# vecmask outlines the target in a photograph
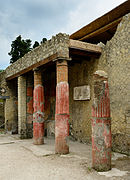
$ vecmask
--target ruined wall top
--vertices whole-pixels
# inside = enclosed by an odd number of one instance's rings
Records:
[[[55,36],[52,36],[52,38],[34,49],[26,54],[21,58],[19,59],[14,63],[7,67],[5,71],[6,71],[6,78],[7,78],[14,75],[19,72],[25,69],[26,69],[31,66],[55,54],[58,54],[59,57],[62,57],[69,58],[69,35],[60,33]]]

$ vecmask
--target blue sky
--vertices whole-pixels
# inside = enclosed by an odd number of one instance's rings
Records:
[[[60,32],[71,34],[92,21],[106,13],[126,0],[0,0],[0,69],[5,69],[9,65],[10,57],[8,53],[10,50],[12,41],[15,40],[18,35],[21,35],[25,39],[31,39],[33,44],[35,40],[40,42],[43,37],[50,39],[52,35],[54,35]]]

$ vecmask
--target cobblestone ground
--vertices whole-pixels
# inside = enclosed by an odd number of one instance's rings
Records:
[[[112,170],[108,172],[103,173],[99,173],[93,170],[91,166],[91,145],[82,144],[77,142],[70,141],[70,154],[66,155],[54,155],[54,138],[49,138],[45,139],[45,144],[37,146],[32,144],[32,139],[26,140],[21,140],[15,135],[4,134],[0,134],[0,180],[59,180],[110,180],[128,180],[130,176],[130,160],[128,156],[117,153],[112,153]]]

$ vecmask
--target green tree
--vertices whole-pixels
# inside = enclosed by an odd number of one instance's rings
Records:
[[[35,41],[33,47],[34,48],[38,47],[39,46],[39,42],[37,41]]]
[[[31,50],[31,40],[29,39],[23,40],[20,34],[17,38],[16,36],[16,40],[12,41],[11,47],[11,51],[7,54],[11,56],[10,63],[14,63],[16,61],[20,58],[24,56],[25,54]]]
[[[22,39],[21,35],[20,35],[13,41],[12,42],[11,47],[11,51],[7,54],[11,56],[10,63],[14,63],[16,61],[20,58],[22,57],[28,52],[32,49],[31,46],[31,40],[29,39],[25,39],[27,40]],[[35,41],[33,47],[34,48],[40,45],[38,41]],[[41,42],[41,44],[46,42],[48,40],[45,38],[43,38]]]
[[[41,42],[41,44],[46,42],[48,40],[45,38],[43,38]]]

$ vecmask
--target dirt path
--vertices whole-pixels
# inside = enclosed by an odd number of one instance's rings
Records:
[[[113,164],[113,168],[108,175],[110,175],[114,172],[114,176],[108,177],[105,175],[101,175],[95,171],[91,167],[91,145],[87,145],[76,142],[70,141],[70,154],[66,155],[54,155],[54,139],[52,138],[45,139],[45,145],[36,146],[32,144],[32,140],[21,140],[17,138],[17,136],[4,135],[0,135],[0,180],[58,180],[97,180],[97,179],[101,180],[105,180],[109,179],[114,180],[127,180],[129,173],[128,173],[130,165],[129,162],[128,157],[120,154],[114,153],[112,164]],[[124,171],[124,175],[120,174]]]

